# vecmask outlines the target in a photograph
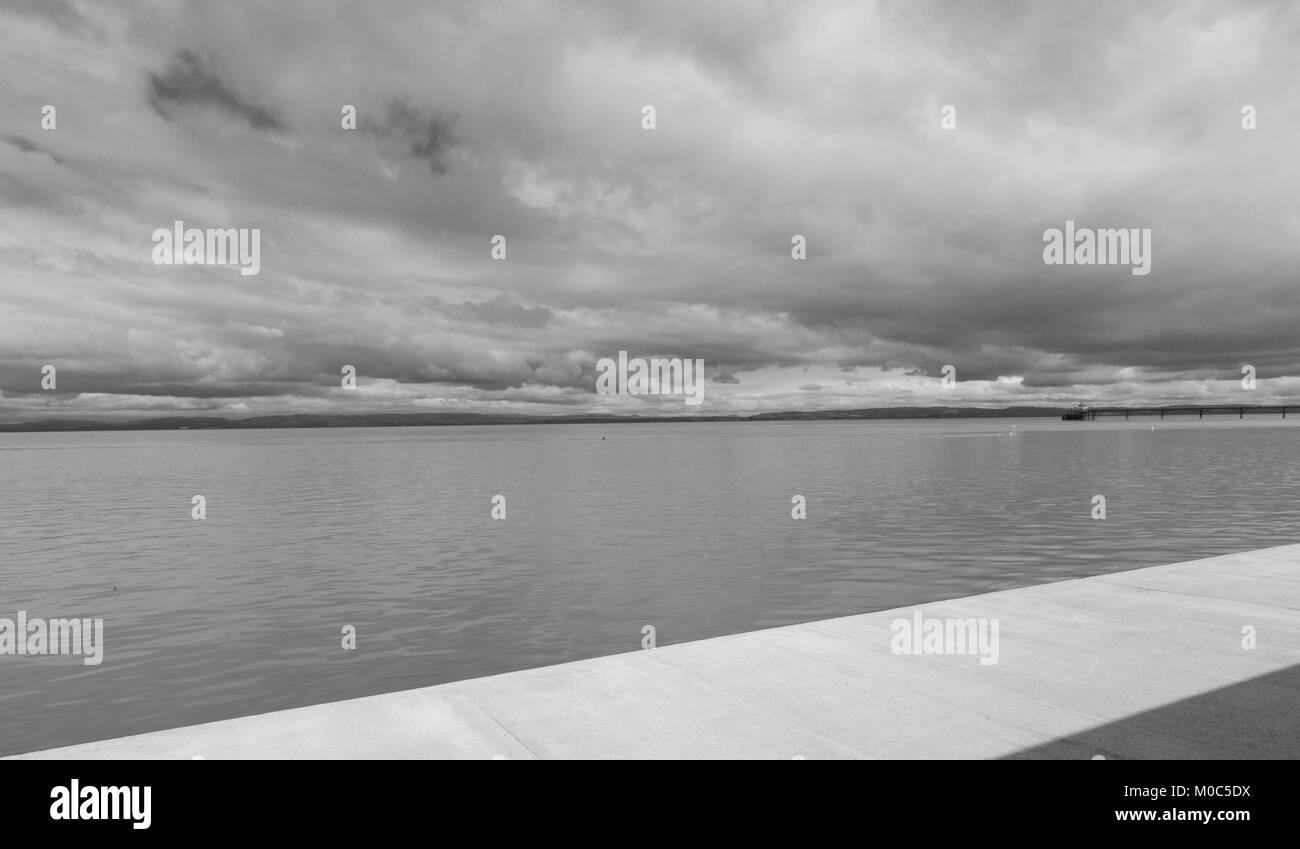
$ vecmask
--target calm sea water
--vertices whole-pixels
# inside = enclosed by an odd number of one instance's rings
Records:
[[[75,658],[0,656],[0,754],[9,754],[640,649],[643,625],[654,625],[659,645],[1300,541],[1300,434],[1291,423],[1254,420],[1067,423],[1050,420],[678,424],[43,434],[0,434],[0,617],[103,617],[106,659],[96,668]],[[807,520],[791,519],[791,496],[806,496]],[[341,650],[343,626],[357,628],[357,650]],[[495,494],[506,496],[507,519],[489,517]],[[1090,518],[1096,493],[1108,499],[1105,521]],[[206,497],[207,519],[190,518],[194,494]]]

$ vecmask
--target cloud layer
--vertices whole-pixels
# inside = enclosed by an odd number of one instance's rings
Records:
[[[8,3],[0,18],[0,420],[77,416],[372,411],[727,413],[888,405],[1300,400],[1296,283],[1300,246],[1300,170],[1292,165],[1300,121],[1293,74],[1300,8],[1286,3],[592,3],[166,4]],[[620,352],[704,359],[709,380],[703,407],[687,410],[679,399],[595,395],[596,360]],[[179,219],[194,227],[260,227],[262,273],[250,278],[229,267],[153,265],[150,233]],[[1083,227],[1152,229],[1152,273],[1133,277],[1126,267],[1044,266],[1042,233],[1071,219]],[[340,368],[352,364],[361,378],[355,392],[340,389]],[[57,392],[40,390],[42,365],[58,367]],[[1240,381],[1243,364],[1256,367],[1257,389],[1245,396]],[[790,258],[792,235],[807,237],[807,260]],[[506,236],[507,259],[491,259],[491,238]],[[44,105],[57,107],[57,128],[42,129]],[[940,126],[943,106],[956,107],[956,130]],[[1245,104],[1256,108],[1257,130],[1241,128]],[[656,107],[656,129],[641,128],[645,104]],[[941,368],[956,368],[956,389],[941,387]],[[356,107],[356,130],[340,126],[347,105]]]

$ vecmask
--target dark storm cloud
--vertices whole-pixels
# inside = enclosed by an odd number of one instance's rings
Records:
[[[4,140],[21,151],[24,152],[35,152],[40,150],[36,145],[21,137],[17,136],[5,136]]]
[[[284,130],[283,122],[268,110],[245,100],[212,71],[208,69],[196,54],[188,50],[183,50],[174,56],[162,74],[150,73],[148,85],[148,102],[155,112],[164,118],[171,120],[173,107],[194,107],[219,109],[244,121],[255,129]]]
[[[12,135],[3,137],[3,140],[15,148],[24,153],[34,153],[47,156],[57,164],[62,165],[68,164],[66,160],[41,146],[21,136]]]
[[[368,131],[380,136],[397,139],[405,148],[407,155],[424,162],[434,175],[441,175],[447,172],[446,158],[449,150],[458,142],[453,132],[454,117],[431,109],[420,109],[404,99],[393,99],[388,104],[383,120],[374,123],[364,122],[358,124]]]

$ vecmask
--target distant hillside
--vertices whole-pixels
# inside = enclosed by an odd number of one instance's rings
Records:
[[[1014,407],[998,409],[962,407],[893,407],[889,408],[823,411],[791,411],[755,414],[750,416],[655,416],[578,415],[553,417],[504,414],[444,413],[394,413],[315,415],[281,415],[234,419],[215,417],[169,417],[123,421],[100,421],[65,419],[14,423],[0,426],[0,432],[117,431],[138,430],[221,429],[452,426],[548,424],[744,421],[795,421],[818,420],[971,418],[998,417],[1060,417],[1061,409],[1051,407]]]

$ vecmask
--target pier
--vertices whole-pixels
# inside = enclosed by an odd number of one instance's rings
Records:
[[[62,759],[385,758],[557,759],[562,758],[764,758],[768,759],[977,758],[1135,759],[1140,758],[1300,759],[1300,544],[1162,566],[1110,573],[889,610],[707,639],[536,669],[37,752],[21,757]],[[922,618],[998,621],[997,661],[988,665],[970,653],[897,653],[898,623]],[[637,644],[639,623],[631,623],[628,642]]]
[[[1071,421],[1090,421],[1106,417],[1122,417],[1126,419],[1137,416],[1158,416],[1162,420],[1169,416],[1195,415],[1198,419],[1202,419],[1207,415],[1224,415],[1242,418],[1248,414],[1278,415],[1285,420],[1288,412],[1296,412],[1300,407],[1253,405],[1177,405],[1161,407],[1083,407],[1067,409],[1061,415],[1062,420]]]

